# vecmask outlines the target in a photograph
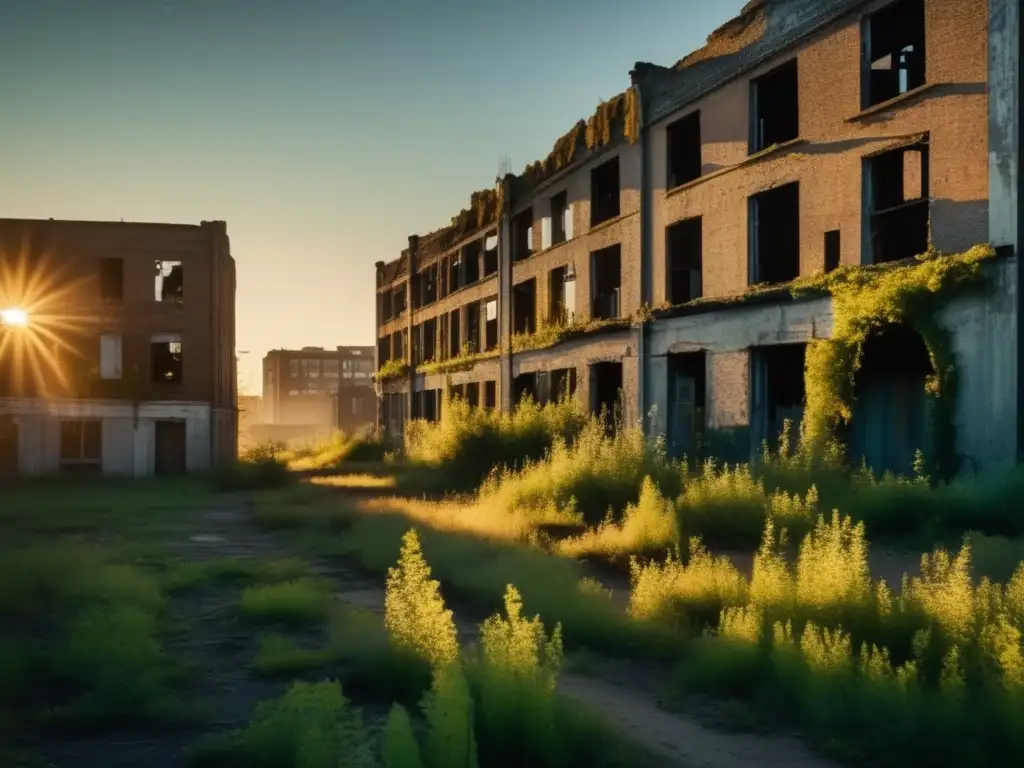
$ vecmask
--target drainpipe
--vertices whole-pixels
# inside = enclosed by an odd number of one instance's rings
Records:
[[[413,289],[417,267],[417,260],[419,239],[418,235],[409,235],[408,240],[408,277],[406,283],[407,331],[407,348],[403,350],[408,359],[407,387],[408,391],[405,401],[405,411],[403,424],[413,419],[413,406],[415,395],[415,367],[413,355],[414,313]]]
[[[513,203],[512,194],[514,176],[507,174],[498,182],[501,186],[501,198],[502,206],[499,215],[498,250],[498,312],[499,334],[499,377],[497,397],[497,405],[500,412],[505,413],[511,412],[513,405],[512,303],[512,281],[513,277],[511,247],[511,214]]]

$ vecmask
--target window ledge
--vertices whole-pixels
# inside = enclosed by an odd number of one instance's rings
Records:
[[[628,218],[637,212],[630,212],[628,213],[621,213],[618,215],[591,227],[589,229],[584,235],[588,235],[607,228]]]
[[[851,117],[846,118],[846,122],[856,122],[874,115],[887,111],[900,105],[936,87],[939,83],[926,83],[902,94],[866,108]]]
[[[748,156],[741,161],[728,167],[722,168],[667,190],[665,194],[666,198],[674,196],[708,181],[722,176],[731,172],[754,164],[767,157],[786,152],[795,147],[807,143],[807,139],[799,137],[789,141],[775,144]]]

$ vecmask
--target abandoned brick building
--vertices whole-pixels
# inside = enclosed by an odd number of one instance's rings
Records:
[[[376,417],[376,400],[373,386],[374,346],[339,346],[333,350],[313,346],[295,350],[270,350],[263,360],[262,424],[283,427],[269,433],[285,438],[312,432],[340,430],[349,432],[372,425]]]
[[[931,249],[951,255],[988,243],[996,254],[983,262],[984,286],[950,295],[928,318],[927,331],[948,340],[940,354],[922,338],[923,323],[889,322],[874,325],[847,371],[853,407],[840,432],[851,452],[877,468],[908,472],[915,450],[937,451],[936,408],[925,383],[956,381],[945,387],[958,467],[976,470],[1016,458],[1021,442],[1018,312],[1019,1],[1004,0],[755,0],[709,37],[706,45],[669,67],[637,63],[630,88],[561,138],[548,158],[474,196],[470,207],[440,231],[411,239],[397,261],[377,266],[380,425],[395,435],[408,417],[436,418],[445,386],[476,404],[510,409],[524,391],[543,401],[571,390],[594,409],[618,403],[626,420],[642,419],[651,435],[664,435],[671,453],[747,459],[775,438],[786,418],[799,425],[807,408],[808,346],[833,341],[837,301],[816,276],[855,268],[870,291],[873,264],[904,263]],[[817,279],[818,290],[793,290]]]
[[[0,473],[89,472],[140,476],[205,470],[233,461],[237,454],[235,323],[235,266],[224,221],[203,222],[199,225],[0,219],[0,425]]]

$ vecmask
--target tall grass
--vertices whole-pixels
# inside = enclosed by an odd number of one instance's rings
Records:
[[[942,549],[923,557],[920,576],[905,579],[901,595],[895,599],[887,585],[869,578],[865,526],[837,513],[829,519],[821,517],[802,540],[795,568],[780,553],[780,534],[768,525],[749,582],[727,564],[692,544],[689,563],[634,564],[631,611],[635,616],[682,625],[695,642],[678,672],[681,688],[742,695],[765,720],[786,719],[799,725],[840,756],[894,765],[1016,764],[1024,759],[1024,732],[1018,724],[1024,715],[1024,563],[1006,586],[972,579],[969,545],[952,554]]]
[[[522,466],[525,462],[541,459],[558,438],[571,443],[589,419],[581,407],[574,399],[541,407],[527,397],[511,415],[488,409],[472,408],[461,398],[445,398],[438,423],[415,421],[407,426],[405,436],[405,455],[411,467],[430,470],[439,490],[468,492],[476,490],[492,471],[499,467]]]

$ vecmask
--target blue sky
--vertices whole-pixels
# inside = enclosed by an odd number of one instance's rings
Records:
[[[467,204],[470,191],[492,185],[502,156],[510,157],[514,171],[547,154],[554,140],[604,99],[624,90],[634,61],[670,64],[701,45],[709,32],[739,11],[743,0],[516,0],[447,0],[362,3],[330,0],[0,0],[0,216],[198,223],[202,219],[226,219],[238,270],[237,330],[244,388],[259,388],[259,359],[272,347],[374,343],[374,262],[396,258],[410,233],[436,229]]]

